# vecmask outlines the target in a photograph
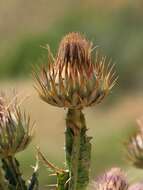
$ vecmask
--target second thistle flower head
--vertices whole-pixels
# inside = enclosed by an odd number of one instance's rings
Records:
[[[143,122],[140,120],[138,120],[138,126],[139,128],[137,132],[131,136],[126,144],[125,143],[127,150],[127,157],[132,164],[136,167],[139,168],[143,168]]]
[[[30,118],[23,114],[22,113],[14,100],[9,101],[7,97],[4,95],[5,96],[0,96],[0,157],[2,158],[14,155],[16,153],[21,151],[25,149],[31,141],[32,137],[30,126]]]
[[[127,180],[125,175],[121,170],[120,168],[113,168],[107,172],[102,176],[100,177],[98,181],[94,183],[93,190],[95,189],[96,190],[126,190],[128,189],[128,185]]]
[[[106,61],[105,57],[96,56],[95,62],[93,61],[92,56],[92,44],[81,35],[78,33],[70,33],[64,37],[61,42],[59,48],[56,59],[54,58],[48,47],[48,65],[46,69],[45,65],[42,69],[40,74],[35,74],[36,82],[36,88],[41,98],[46,102],[50,104],[55,106],[69,108],[78,109],[98,103],[106,96],[114,85],[116,80],[115,75],[113,71],[113,67],[110,67]]]

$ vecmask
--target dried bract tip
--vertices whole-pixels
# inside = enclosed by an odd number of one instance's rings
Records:
[[[18,152],[24,150],[31,141],[32,137],[32,132],[30,128],[30,120],[29,116],[27,117],[25,113],[23,115],[22,113],[19,108],[20,107],[17,107],[14,101],[7,101],[7,97],[2,97],[1,95],[0,100],[0,157],[2,158],[7,157],[13,155]]]
[[[132,185],[131,185],[128,190],[143,190],[143,183],[137,183]]]
[[[80,33],[76,33],[72,32],[74,33],[70,33],[64,37],[60,44],[58,53],[56,63],[59,66],[63,67],[67,65],[68,68],[72,70],[71,72],[77,69],[82,72],[82,71],[86,71],[90,69],[91,69],[91,57],[92,43],[91,43],[84,38],[85,37],[79,34]]]
[[[138,121],[139,127],[138,131],[130,137],[129,138],[128,142],[125,144],[127,151],[127,157],[130,162],[136,167],[139,168],[143,168],[143,123],[140,122],[142,121]]]
[[[34,73],[34,76],[36,80],[36,88],[38,92],[40,97],[46,102],[52,105],[60,107],[75,109],[79,109],[99,103],[103,100],[105,96],[107,96],[111,89],[114,85],[117,79],[114,72],[112,67],[107,63],[107,59],[98,55],[97,54],[94,62],[91,55],[92,51],[92,43],[86,40],[83,36],[78,33],[70,33],[64,37],[60,44],[56,59],[53,56],[48,48],[48,63],[47,67],[45,66],[41,68],[40,74]]]
[[[125,175],[121,170],[120,168],[113,168],[107,172],[97,180],[98,181],[94,183],[93,189],[98,190],[126,190],[128,189],[128,185],[127,180]]]

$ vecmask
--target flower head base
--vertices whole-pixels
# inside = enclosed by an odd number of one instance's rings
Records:
[[[143,183],[137,183],[132,185],[131,185],[128,190],[143,190]]]
[[[92,60],[92,55],[91,57],[92,49],[92,43],[88,42],[84,37],[77,33],[70,33],[64,37],[60,44],[58,52],[56,59],[54,59],[52,54],[48,47],[48,67],[44,66],[41,71],[41,74],[39,75],[35,73],[36,82],[36,88],[38,92],[40,97],[46,102],[52,105],[60,107],[75,109],[79,109],[96,104],[102,101],[106,95],[110,92],[111,89],[114,85],[116,81],[115,73],[113,71],[113,67],[110,68],[109,64],[106,63],[106,58],[96,55],[96,59],[94,63]]]
[[[137,132],[129,138],[128,142],[125,144],[127,149],[127,157],[130,162],[136,167],[139,168],[143,168],[143,123],[139,120],[138,119],[138,124],[139,128],[138,132]]]
[[[97,190],[126,190],[128,189],[128,185],[125,174],[122,172],[120,168],[112,168],[111,170],[107,172],[102,176],[99,179],[94,185],[94,189]]]
[[[32,137],[31,131],[29,127],[30,127],[30,118],[28,117],[26,117],[25,112],[23,115],[21,112],[14,102],[6,102],[6,97],[0,97],[0,157],[2,158],[14,155],[16,153],[21,151],[25,149],[31,141]]]

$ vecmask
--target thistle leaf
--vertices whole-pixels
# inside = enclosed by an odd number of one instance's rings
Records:
[[[57,190],[68,190],[69,175],[69,171],[64,169],[59,168],[52,163],[48,161],[42,152],[38,149],[37,148],[39,158],[40,158],[43,163],[53,172],[54,172],[54,176],[55,174],[57,179],[57,184],[51,185],[47,185],[51,187],[52,186],[57,187]],[[28,189],[31,190],[33,189]]]

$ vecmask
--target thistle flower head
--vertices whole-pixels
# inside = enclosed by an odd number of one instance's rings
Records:
[[[128,190],[143,190],[143,183],[137,183],[132,185],[131,185]]]
[[[122,172],[120,168],[113,168],[107,172],[97,180],[98,181],[94,183],[94,188],[92,189],[99,190],[126,190],[128,189],[128,185],[125,174]]]
[[[32,138],[32,136],[30,128],[30,118],[26,116],[26,113],[22,114],[19,107],[16,105],[15,101],[8,101],[7,97],[3,96],[0,96],[0,157],[7,157],[13,155],[18,152],[24,150],[30,142]]]
[[[125,144],[127,151],[127,157],[130,162],[136,167],[139,168],[143,168],[143,124],[141,120],[138,120],[138,126],[139,128],[137,132],[130,137],[129,138],[128,142]]]
[[[36,88],[41,98],[46,102],[52,105],[60,107],[78,109],[95,104],[100,103],[109,92],[114,85],[116,80],[115,74],[113,71],[113,67],[110,67],[106,61],[106,57],[101,57],[97,55],[95,61],[93,61],[92,56],[92,44],[81,35],[78,33],[70,33],[64,37],[60,44],[56,59],[54,58],[48,47],[48,67],[44,66],[41,70],[40,74],[35,73],[36,82]]]

